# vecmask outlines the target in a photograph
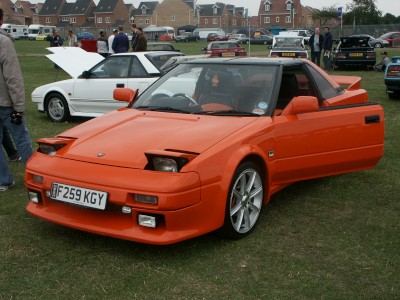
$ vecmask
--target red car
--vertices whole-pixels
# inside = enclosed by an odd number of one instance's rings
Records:
[[[248,235],[256,228],[259,218],[269,216],[261,211],[275,193],[295,182],[374,168],[383,155],[384,139],[384,113],[381,105],[368,101],[367,92],[360,88],[362,78],[347,76],[330,76],[314,64],[304,59],[243,57],[193,60],[181,63],[140,94],[127,88],[119,88],[114,91],[114,99],[125,101],[128,106],[88,121],[52,138],[38,139],[39,148],[26,165],[25,181],[29,196],[28,212],[37,217],[62,225],[98,234],[145,243],[158,244],[171,244],[218,230],[224,237],[236,239]],[[34,225],[36,235],[45,235],[47,230],[40,231],[41,223]]]
[[[218,42],[213,42],[209,43],[207,47],[203,48],[202,49],[202,54],[209,54],[211,58],[212,57],[228,57],[243,56],[247,56],[247,52],[246,52],[245,48],[241,47],[240,46],[237,42],[231,41],[220,41]]]
[[[229,37],[227,36],[221,36],[216,33],[209,33],[207,36],[207,40],[208,42],[215,41],[227,41]]]
[[[389,47],[393,47],[393,43],[396,46],[400,46],[400,32],[389,32],[378,38],[384,40],[385,40],[389,42]]]

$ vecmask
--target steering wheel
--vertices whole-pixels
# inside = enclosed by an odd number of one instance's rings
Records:
[[[197,105],[198,105],[197,101],[194,99],[189,95],[182,93],[178,93],[176,94],[175,94],[171,97],[183,97],[189,99],[192,104]]]

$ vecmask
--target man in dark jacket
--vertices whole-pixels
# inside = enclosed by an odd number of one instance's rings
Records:
[[[135,51],[137,43],[138,35],[138,30],[136,24],[132,24],[131,27],[132,32],[132,36],[131,45],[132,51]]]
[[[147,51],[147,40],[144,34],[143,29],[139,27],[137,30],[138,37],[137,38],[137,42],[136,44],[135,51]]]
[[[129,41],[128,37],[123,31],[123,26],[119,26],[118,29],[119,32],[118,33],[115,37],[113,41],[112,48],[115,53],[121,53],[128,52],[129,48]]]
[[[324,27],[325,37],[324,35],[323,46],[323,54],[324,58],[323,58],[325,70],[332,70],[332,65],[331,52],[333,39],[332,38],[329,27]]]
[[[320,34],[320,30],[319,28],[315,28],[314,33],[310,38],[309,41],[309,45],[311,49],[311,58],[312,62],[320,66],[320,60],[322,47],[324,39],[322,35]]]

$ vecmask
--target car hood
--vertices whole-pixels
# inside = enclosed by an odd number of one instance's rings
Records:
[[[88,70],[104,59],[105,58],[97,53],[88,52],[79,47],[49,47],[48,50],[53,53],[45,56],[60,67],[72,77],[76,78],[81,75],[83,71]]]
[[[144,168],[147,162],[145,153],[149,151],[173,151],[200,154],[230,135],[257,119],[259,117],[235,117],[198,115],[141,111],[130,109],[121,109],[87,122],[63,133],[57,137],[72,138],[76,139],[68,149],[64,149],[60,155],[65,158],[76,160],[109,165],[133,168]]]

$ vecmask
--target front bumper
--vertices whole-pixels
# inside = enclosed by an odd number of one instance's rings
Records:
[[[222,195],[220,186],[215,182],[201,188],[199,175],[195,172],[183,173],[166,173],[93,164],[47,156],[37,152],[28,163],[25,178],[26,186],[29,192],[35,192],[41,196],[38,204],[30,201],[27,207],[27,211],[34,216],[69,227],[102,235],[145,243],[164,245],[174,243],[210,232],[222,226],[224,210],[220,209],[213,209],[218,200],[218,194]],[[105,210],[99,210],[70,204],[54,200],[48,197],[52,182],[57,182],[80,187],[108,192],[108,202]],[[158,219],[156,228],[149,228],[138,225],[138,219],[139,214],[154,216]],[[144,194],[158,196],[158,204],[154,205],[135,202],[134,194]],[[43,177],[43,182],[39,183],[33,179],[35,174]],[[130,207],[131,212],[127,213],[123,211],[123,207]],[[221,198],[225,204],[226,195]]]

